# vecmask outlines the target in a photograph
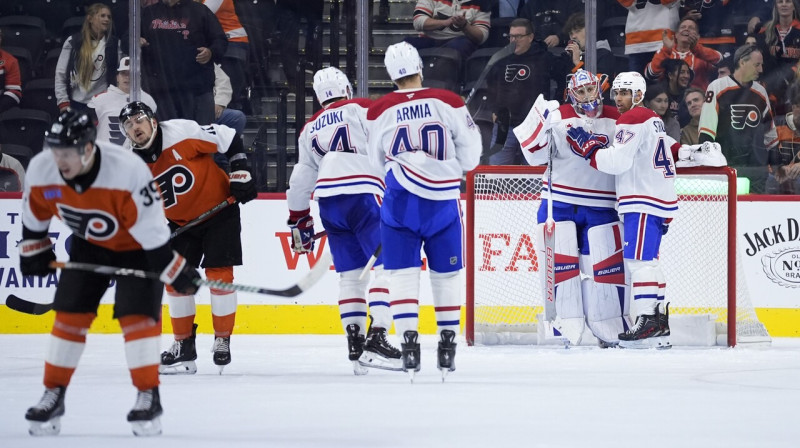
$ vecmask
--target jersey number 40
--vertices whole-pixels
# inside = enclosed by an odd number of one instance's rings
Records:
[[[391,144],[391,155],[396,156],[403,152],[407,152],[422,151],[431,157],[438,160],[444,160],[446,156],[446,148],[445,131],[443,125],[437,122],[424,123],[419,129],[416,143],[412,138],[412,134],[408,125],[399,126],[396,131]]]

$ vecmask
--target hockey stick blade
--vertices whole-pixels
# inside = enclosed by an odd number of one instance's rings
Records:
[[[514,52],[516,44],[512,41],[502,49],[492,55],[472,88],[465,101],[465,105],[469,104],[478,89],[483,83],[488,75],[489,72],[496,62],[505,57],[508,56]]]
[[[52,310],[53,303],[43,304],[29,301],[12,294],[10,294],[7,298],[5,303],[8,308],[23,313],[33,315],[42,315]]]

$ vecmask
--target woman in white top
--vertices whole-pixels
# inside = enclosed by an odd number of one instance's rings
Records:
[[[93,96],[106,90],[109,84],[113,83],[116,73],[114,69],[117,65],[119,59],[117,38],[112,34],[112,19],[109,7],[101,3],[89,5],[82,29],[65,40],[57,65],[55,79],[55,90],[58,107],[62,110],[68,107],[86,111],[86,105]]]

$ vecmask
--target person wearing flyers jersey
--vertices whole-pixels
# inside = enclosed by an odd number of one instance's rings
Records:
[[[131,102],[120,112],[119,121],[131,143],[132,148],[149,166],[161,190],[166,216],[172,228],[177,229],[232,196],[242,205],[258,195],[247,164],[241,140],[234,130],[222,125],[201,126],[194,121],[177,119],[158,122],[149,106],[140,102]],[[172,241],[173,247],[193,265],[204,267],[207,279],[233,283],[233,266],[242,265],[241,227],[239,208],[237,203],[223,209],[205,221],[176,236]],[[196,373],[195,323],[195,297],[167,288],[169,308],[175,339],[171,348],[162,353],[160,370],[161,374]],[[222,370],[231,361],[230,338],[234,326],[237,298],[235,292],[211,288],[211,306],[215,340],[212,350],[214,363]],[[226,154],[231,168],[230,178],[214,162],[213,155],[218,152]]]

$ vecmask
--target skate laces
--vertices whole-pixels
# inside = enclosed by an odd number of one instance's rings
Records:
[[[49,409],[55,406],[60,396],[58,388],[47,388],[44,393],[39,403],[34,408],[41,409]]]
[[[175,341],[174,340],[172,345],[168,351],[168,353],[175,357],[179,357],[181,353],[181,348],[182,346],[181,341]]]
[[[153,400],[153,395],[152,391],[148,390],[149,391],[139,391],[138,393],[136,402],[132,410],[146,410],[150,408],[152,404]]]
[[[214,342],[213,349],[212,347],[212,352],[216,352],[220,351],[225,352],[229,352],[229,338],[217,337]]]

